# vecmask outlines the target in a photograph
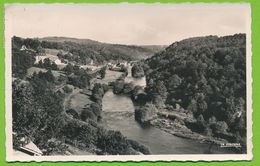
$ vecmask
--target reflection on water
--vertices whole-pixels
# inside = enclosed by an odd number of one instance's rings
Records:
[[[207,152],[210,146],[210,145],[206,144],[202,144],[196,141],[182,138],[174,136],[154,127],[150,126],[142,126],[134,120],[134,107],[130,98],[125,96],[115,95],[112,91],[108,91],[105,95],[103,99],[103,123],[106,128],[113,130],[117,130],[121,132],[125,136],[130,139],[136,140],[142,144],[148,146],[152,154],[202,154]],[[231,151],[226,151],[228,150],[214,146],[210,151],[216,154],[221,153],[231,153]]]
[[[128,74],[126,78],[125,77],[125,82],[131,83],[130,82],[134,84],[132,85],[138,85],[144,87],[146,86],[146,78],[145,77],[137,78],[133,78],[132,76],[131,69],[132,68],[128,67]]]
[[[102,101],[103,109],[102,107],[103,112],[132,112],[134,111],[134,107],[132,101],[128,96],[122,95],[114,95],[112,91],[110,89],[104,96]]]
[[[128,73],[128,76],[124,79],[126,80],[124,81],[129,83],[130,82],[134,84],[134,85],[138,85],[144,87],[146,86],[146,78],[145,77],[139,78],[135,78],[131,77]]]
[[[103,106],[103,116],[102,122],[105,127],[112,130],[117,130],[121,132],[125,136],[130,139],[135,140],[149,148],[152,154],[200,154],[209,153],[209,147],[212,154],[230,153],[234,153],[227,149],[222,148],[215,146],[211,146],[207,144],[203,144],[193,140],[177,137],[152,126],[142,126],[134,120],[134,106],[131,99],[129,97],[122,95],[116,95],[110,90],[104,95],[102,104]],[[129,73],[125,80],[127,82],[131,82],[135,85],[146,86],[145,77],[136,79],[131,77],[131,73],[129,70]],[[114,72],[109,72],[109,77],[113,77],[110,75]],[[115,74],[119,74],[116,71]]]

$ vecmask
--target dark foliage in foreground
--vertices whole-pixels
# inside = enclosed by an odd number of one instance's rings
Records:
[[[16,38],[13,38],[12,43],[12,75],[16,77],[22,78],[26,75],[27,71],[28,68],[32,67],[35,61],[35,59],[36,53],[32,51],[28,50],[29,51],[21,50],[20,51],[20,47],[17,44]]]
[[[12,90],[13,118],[13,143],[15,150],[31,141],[37,145],[45,155],[52,155],[56,154],[63,155],[68,153],[68,144],[95,154],[137,154],[137,150],[146,154],[150,153],[145,147],[136,143],[132,143],[119,132],[113,131],[107,131],[98,126],[97,121],[101,118],[102,102],[102,98],[104,94],[108,89],[108,85],[95,84],[91,97],[94,102],[79,114],[74,109],[64,110],[64,102],[65,96],[74,90],[66,85],[71,83],[72,87],[85,88],[89,88],[91,79],[96,75],[90,74],[85,70],[77,65],[86,63],[93,59],[95,63],[101,63],[108,60],[115,59],[131,60],[137,57],[130,55],[134,51],[136,55],[142,52],[144,56],[150,55],[154,50],[150,51],[150,48],[141,48],[134,46],[118,46],[118,49],[107,51],[103,52],[93,45],[91,49],[89,45],[70,42],[55,42],[41,41],[37,39],[24,39],[17,37],[12,37],[12,62],[13,86]],[[27,75],[27,69],[35,65],[35,57],[42,54],[45,48],[55,49],[59,49],[63,50],[59,56],[61,58],[76,62],[77,66],[70,63],[60,72],[60,76],[54,77],[52,70],[58,70],[57,65],[47,58],[37,64],[38,67],[47,69],[47,72],[43,72],[35,73],[31,76]],[[98,74],[104,79],[106,68],[102,68]],[[63,52],[67,52],[69,57],[64,57]]]
[[[94,154],[137,154],[137,150],[146,154],[150,152],[143,146],[137,143],[133,144],[119,132],[105,130],[97,124],[97,120],[101,115],[101,105],[97,102],[102,99],[104,92],[108,90],[107,85],[96,84],[93,92],[96,102],[91,104],[87,109],[82,111],[81,118],[76,111],[71,109],[65,112],[63,106],[64,95],[61,93],[57,93],[53,90],[55,79],[50,70],[45,73],[40,72],[37,74],[35,73],[30,79],[26,80],[17,79],[13,83],[13,144],[15,149],[16,149],[26,144],[29,140],[34,142],[42,151],[44,155],[63,154],[67,154],[68,144]]]
[[[15,148],[19,147],[24,143],[21,138],[27,137],[38,145],[41,149],[45,149],[48,141],[52,138],[55,138],[57,133],[59,133],[61,129],[65,122],[65,120],[62,114],[63,109],[62,104],[63,100],[63,96],[61,94],[57,94],[52,91],[53,87],[52,80],[54,77],[48,71],[45,75],[44,73],[34,74],[29,81],[19,80],[19,79],[13,82],[13,90],[12,94],[13,108],[13,131],[16,137],[21,139],[16,139],[17,142],[14,141]]]

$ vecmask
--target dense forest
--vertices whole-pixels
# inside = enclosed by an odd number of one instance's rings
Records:
[[[102,43],[95,41],[87,39],[79,39],[58,37],[38,38],[27,38],[25,39],[17,37],[13,37],[13,42],[15,43],[16,47],[20,48],[24,45],[29,48],[36,50],[38,52],[44,51],[44,48],[51,49],[55,49],[60,50],[58,57],[63,60],[67,60],[71,62],[75,62],[78,64],[88,64],[92,61],[97,64],[100,64],[110,60],[118,61],[123,60],[127,61],[136,60],[152,56],[156,52],[161,51],[166,46],[142,46],[126,45],[112,44]]]
[[[71,155],[71,147],[79,149],[90,154],[137,154],[139,153],[146,154],[150,153],[148,149],[137,142],[126,138],[118,131],[107,130],[100,126],[98,120],[100,116],[102,109],[101,101],[104,94],[108,89],[106,85],[94,84],[92,89],[90,89],[90,80],[97,75],[104,78],[106,68],[104,67],[94,73],[89,73],[87,69],[80,68],[79,65],[69,63],[62,69],[58,69],[56,64],[52,62],[47,58],[42,63],[34,64],[37,55],[43,52],[46,47],[46,43],[51,44],[47,42],[42,42],[36,39],[25,39],[14,37],[12,39],[12,92],[13,144],[14,149],[19,150],[19,148],[27,144],[31,141],[42,151],[44,155]],[[65,103],[66,99],[75,89],[91,91],[91,104],[80,113],[72,109],[66,110]],[[34,66],[41,71],[35,72],[31,75],[28,75],[28,69]],[[21,49],[24,44],[28,49]],[[53,73],[59,73],[56,75]]]
[[[212,136],[226,139],[230,142],[238,142],[245,146],[246,144],[246,34],[237,34],[232,36],[219,37],[215,36],[200,37],[192,38],[173,43],[162,52],[146,60],[143,65],[147,81],[147,86],[145,90],[147,94],[147,100],[153,103],[158,109],[166,109],[170,111],[178,111],[193,115],[197,122],[194,124],[185,124],[191,129],[196,132]]]
[[[118,131],[106,130],[99,125],[95,118],[100,112],[100,106],[94,103],[89,110],[84,110],[80,118],[75,111],[68,110],[66,115],[63,108],[64,96],[66,94],[57,93],[53,90],[55,78],[53,76],[50,71],[45,73],[34,74],[30,80],[24,81],[18,79],[13,82],[13,143],[14,149],[18,149],[22,146],[27,144],[29,141],[33,141],[42,151],[46,155],[52,155],[56,154],[63,155],[68,155],[68,145],[78,148],[93,154],[136,154],[140,152],[144,154],[149,154],[149,150],[145,147],[132,140],[130,140],[125,137]],[[77,116],[70,117],[72,113]]]
[[[142,46],[126,45],[112,44],[102,43],[95,41],[87,39],[59,38],[61,37],[51,37],[47,38],[40,39],[38,40],[42,41],[42,46],[45,48],[57,49],[61,49],[68,52],[66,53],[58,55],[62,58],[68,59],[70,61],[75,61],[81,64],[87,64],[92,60],[96,63],[103,63],[106,61],[115,60],[113,61],[127,60],[125,61],[138,60],[144,58],[150,57],[156,52],[162,50],[165,46]],[[70,55],[73,54],[73,56]]]
[[[185,120],[181,119],[175,120],[173,125],[180,124],[193,132],[210,137],[225,139],[229,142],[242,144],[242,153],[245,153],[246,144],[246,34],[237,34],[232,36],[219,37],[213,36],[190,38],[174,43],[161,52],[163,46],[132,46],[102,43],[86,39],[80,39],[53,37],[38,39],[24,39],[17,37],[12,37],[12,67],[13,87],[12,91],[13,111],[13,146],[17,149],[30,141],[34,142],[42,151],[44,155],[67,154],[69,145],[81,149],[83,149],[92,154],[139,154],[150,154],[149,149],[132,140],[127,139],[119,132],[105,129],[99,125],[102,109],[102,98],[109,88],[106,84],[94,83],[91,88],[91,82],[93,78],[104,79],[107,69],[105,65],[94,73],[80,67],[83,64],[88,64],[92,61],[96,64],[101,64],[115,60],[129,61],[143,59],[133,63],[131,71],[132,77],[137,78],[146,76],[146,88],[123,81],[128,74],[128,69],[124,70],[119,78],[109,84],[115,94],[124,94],[131,97],[135,106],[135,117],[137,121],[144,123],[152,119],[161,118],[157,116],[166,112],[167,118],[171,118],[172,113],[181,113]],[[71,109],[65,110],[65,100],[75,89],[80,90],[84,93],[90,94],[91,103],[80,112]],[[64,68],[60,69],[54,62],[47,58],[35,65],[36,56],[43,54],[47,48],[57,50],[59,59],[69,61]],[[28,75],[27,70],[32,67],[42,71]],[[28,48],[24,50],[21,49],[23,45]]]

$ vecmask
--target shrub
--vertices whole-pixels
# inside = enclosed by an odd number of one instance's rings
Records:
[[[67,85],[66,86],[65,85],[63,89],[65,93],[70,93],[74,90],[72,88]]]
[[[92,103],[90,106],[90,109],[98,118],[101,117],[101,109],[102,109],[100,105],[96,103]]]
[[[101,149],[104,153],[113,154],[111,155],[116,155],[121,154],[121,155],[125,154],[129,154],[129,150],[131,146],[128,142],[126,138],[118,131],[114,131],[110,130],[109,131],[102,134],[98,136],[97,143],[97,147]]]
[[[137,78],[139,78],[144,76],[144,71],[141,65],[137,64],[134,64],[131,70],[132,70],[132,77]]]
[[[73,118],[78,119],[80,118],[78,112],[73,109],[68,109],[70,110],[66,110],[66,113],[72,116]]]
[[[87,119],[91,119],[92,120],[97,121],[97,117],[94,112],[91,112],[93,111],[89,108],[86,108],[82,111],[81,116],[81,120],[86,121]]]

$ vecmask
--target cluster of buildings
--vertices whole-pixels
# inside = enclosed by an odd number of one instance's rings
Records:
[[[109,70],[117,71],[121,71],[123,68],[128,66],[128,62],[120,62],[118,63],[108,63],[107,66]]]

